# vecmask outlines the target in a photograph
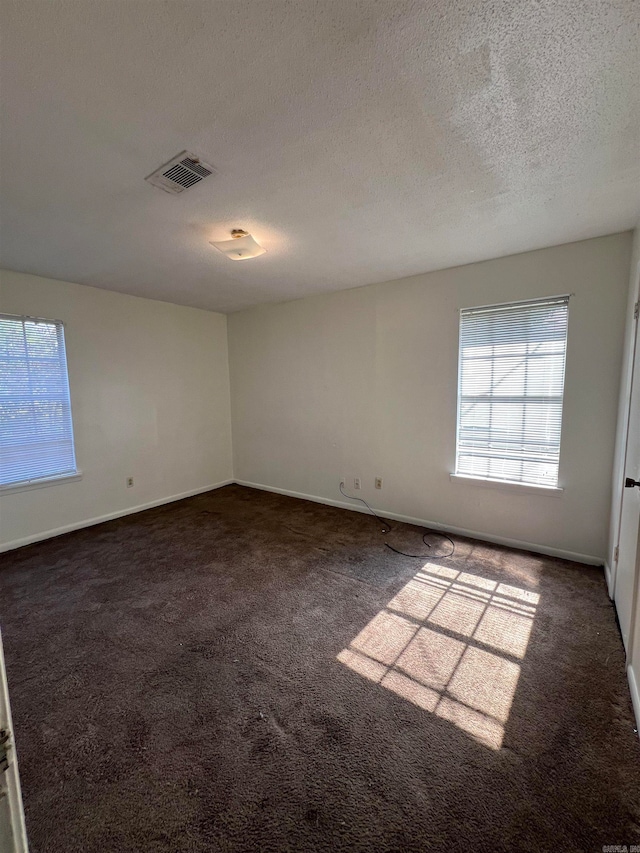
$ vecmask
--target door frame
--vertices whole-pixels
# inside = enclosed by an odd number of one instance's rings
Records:
[[[640,696],[638,692],[638,678],[640,666],[640,661],[636,661],[633,655],[636,631],[640,620],[640,602],[639,598],[640,582],[640,547],[636,549],[635,572],[632,596],[631,622],[629,629],[628,646],[626,657],[626,668],[632,696],[632,700],[638,724],[638,731],[640,737]],[[639,522],[638,535],[638,542],[640,546],[640,524]]]
[[[609,568],[608,586],[610,598],[615,603],[615,597],[618,574],[618,560],[614,555],[619,554],[622,514],[625,489],[624,483],[628,452],[628,445],[631,415],[631,404],[634,381],[640,381],[640,377],[635,375],[635,366],[640,330],[640,262],[638,262],[635,273],[635,281],[633,289],[631,344],[627,359],[626,366],[629,379],[627,389],[628,393],[623,412],[624,421],[623,434],[623,450],[620,470],[616,472],[617,482],[613,482],[613,489],[612,500],[616,517],[616,533],[611,554],[611,565],[605,568],[605,576]],[[637,589],[637,571],[634,586],[634,596]]]
[[[6,753],[6,767],[3,771],[3,780],[4,794],[8,801],[9,826],[0,825],[0,833],[4,833],[0,841],[4,849],[8,848],[15,853],[28,853],[28,847],[17,760],[13,735],[13,729],[1,633],[0,634],[0,698],[2,725],[9,734],[9,741]]]

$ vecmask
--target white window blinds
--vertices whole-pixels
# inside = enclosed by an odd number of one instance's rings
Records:
[[[59,322],[0,314],[0,487],[58,476],[74,474],[76,469],[63,325]]]
[[[566,347],[568,323],[568,296],[529,302],[461,310],[460,317],[459,384],[456,473],[475,477],[556,487],[558,478]]]

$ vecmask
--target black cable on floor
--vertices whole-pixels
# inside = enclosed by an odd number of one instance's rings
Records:
[[[426,541],[426,537],[430,535],[440,536],[450,544],[451,548],[449,553],[437,555],[431,554],[419,555],[407,553],[396,548],[385,542],[385,547],[399,555],[417,559],[439,559],[453,556],[455,552],[455,545],[453,541],[450,537],[443,533],[426,530],[422,537],[423,542],[428,549],[432,546]],[[383,525],[382,533],[386,534],[393,529],[392,525],[386,520],[379,517],[365,499],[349,495],[344,491],[341,482],[339,488],[342,495],[351,500],[356,500],[362,502],[381,525]]]

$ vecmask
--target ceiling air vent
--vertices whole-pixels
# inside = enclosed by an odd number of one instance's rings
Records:
[[[183,151],[144,179],[149,183],[169,193],[175,194],[183,192],[212,174],[216,173],[215,169],[190,152]]]

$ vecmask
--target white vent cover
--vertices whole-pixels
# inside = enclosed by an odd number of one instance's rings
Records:
[[[187,151],[183,151],[144,179],[151,184],[171,194],[181,193],[216,172],[213,167],[205,163],[195,155]]]

